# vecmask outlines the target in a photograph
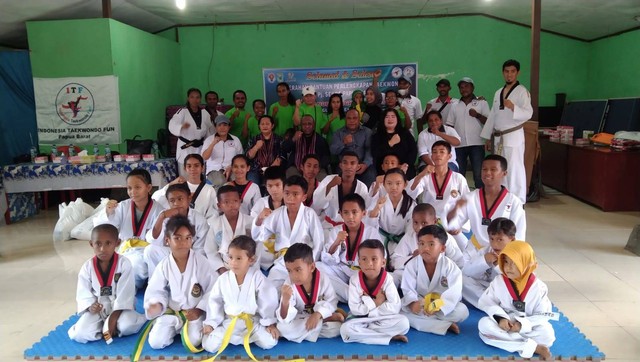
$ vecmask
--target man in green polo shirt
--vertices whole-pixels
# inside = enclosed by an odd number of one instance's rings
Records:
[[[323,111],[321,106],[316,103],[316,94],[314,86],[305,86],[302,90],[303,100],[296,100],[296,106],[293,117],[294,125],[295,128],[299,129],[302,117],[305,115],[311,115],[316,123],[316,132],[322,135],[322,130],[327,122],[326,114]]]
[[[245,110],[245,106],[247,98],[246,93],[242,90],[236,90],[233,94],[234,107],[229,110],[225,114],[229,119],[231,123],[230,133],[237,137],[241,140],[244,145],[247,141],[246,137],[242,137],[242,133],[244,122],[248,113],[250,116],[250,113]]]

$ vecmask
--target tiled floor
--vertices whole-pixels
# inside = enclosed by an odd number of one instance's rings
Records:
[[[549,285],[551,299],[606,355],[609,361],[640,361],[640,258],[623,249],[634,226],[640,224],[640,212],[606,213],[567,196],[557,194],[527,206],[527,240],[533,244],[539,258],[538,276]],[[56,211],[47,211],[29,220],[12,225],[0,227],[0,308],[5,314],[0,323],[0,361],[20,361],[24,350],[29,347],[75,311],[75,292],[77,272],[82,263],[92,255],[87,241],[75,240],[57,243],[52,242],[52,231],[58,216]]]

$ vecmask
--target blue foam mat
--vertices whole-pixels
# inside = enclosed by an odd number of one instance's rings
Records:
[[[461,331],[460,335],[449,334],[441,336],[421,332],[411,329],[408,335],[409,343],[392,341],[389,346],[366,345],[354,343],[344,344],[340,338],[320,339],[315,343],[308,342],[294,343],[281,339],[275,348],[268,351],[251,344],[251,350],[257,359],[305,358],[310,359],[387,359],[445,358],[466,359],[482,358],[487,359],[521,359],[517,354],[504,351],[484,344],[478,336],[477,322],[485,314],[470,306],[468,319],[458,325]],[[104,340],[83,344],[72,341],[68,338],[67,331],[79,318],[75,315],[68,319],[24,352],[25,359],[116,359],[129,359],[139,335],[115,338],[110,346]],[[604,359],[604,354],[594,345],[561,313],[559,321],[551,321],[556,335],[556,340],[551,349],[554,358],[586,360]],[[186,351],[177,336],[173,344],[162,350],[154,350],[146,344],[139,359],[186,359],[190,357],[196,360],[214,356],[206,351],[195,355]],[[230,345],[218,359],[248,359],[243,347]],[[142,312],[142,293],[138,293],[136,309]]]

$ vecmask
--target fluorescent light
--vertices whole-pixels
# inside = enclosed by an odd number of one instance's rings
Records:
[[[178,9],[183,10],[186,8],[186,0],[176,0],[176,5]]]

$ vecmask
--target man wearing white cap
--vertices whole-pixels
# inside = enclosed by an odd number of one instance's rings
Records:
[[[496,91],[491,111],[480,136],[488,141],[487,145],[492,147],[492,153],[500,155],[507,159],[509,169],[504,182],[508,190],[519,198],[524,205],[526,201],[527,186],[524,161],[525,139],[523,127],[525,122],[531,118],[533,111],[529,92],[517,79],[520,69],[520,62],[511,59],[504,62],[502,69],[505,85]]]
[[[296,100],[296,105],[293,117],[294,127],[299,130],[301,123],[302,116],[308,115],[312,116],[315,121],[317,133],[322,134],[322,130],[327,122],[326,114],[323,111],[321,106],[316,103],[316,94],[314,86],[305,86],[302,90],[303,100]]]
[[[466,175],[467,165],[467,159],[470,159],[472,167],[474,183],[476,189],[482,187],[481,173],[482,162],[485,154],[484,140],[479,136],[490,112],[489,104],[486,100],[477,98],[474,93],[474,81],[468,77],[464,77],[458,82],[458,86],[461,97],[460,101],[452,105],[444,123],[454,128],[459,135],[461,142],[460,146],[456,147],[456,155],[459,171],[462,175]]]
[[[401,77],[398,81],[398,92],[400,105],[406,109],[410,118],[411,126],[409,130],[414,137],[418,134],[416,130],[416,120],[420,119],[423,115],[422,105],[420,99],[410,94],[410,88],[412,84],[409,78]]]

